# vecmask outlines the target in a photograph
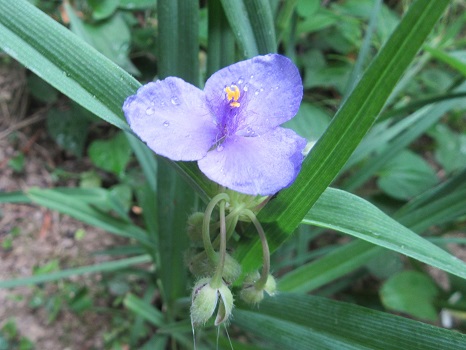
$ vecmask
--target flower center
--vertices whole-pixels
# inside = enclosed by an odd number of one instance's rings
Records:
[[[239,104],[238,100],[240,96],[240,89],[235,85],[230,85],[232,86],[227,86],[225,89],[227,101],[231,103],[230,104],[231,107],[236,108],[240,107],[240,102]]]

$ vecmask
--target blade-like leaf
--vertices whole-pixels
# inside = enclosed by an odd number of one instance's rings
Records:
[[[409,256],[433,266],[461,277],[466,278],[466,264],[430,242],[403,226],[370,203],[356,196],[344,191],[328,188],[304,218],[303,223],[329,228],[346,233],[374,244],[400,253]]]
[[[126,295],[123,301],[124,306],[129,309],[139,316],[146,320],[155,326],[161,327],[160,326],[164,325],[164,317],[162,312],[157,309],[152,305],[148,303],[136,296],[130,293]]]
[[[220,0],[222,4],[226,16],[234,34],[238,45],[244,58],[250,58],[259,54],[259,50],[256,41],[250,20],[243,0],[230,1],[228,0]]]
[[[457,332],[447,330],[389,314],[355,305],[335,301],[315,296],[283,293],[275,297],[264,300],[260,306],[260,312],[237,308],[234,313],[233,323],[264,340],[269,345],[268,349],[352,349],[356,350],[367,349],[401,350],[408,349],[463,349],[466,341],[466,336]]]
[[[269,238],[269,242],[272,251],[287,239],[322,193],[330,184],[337,175],[374,121],[381,110],[395,85],[412,60],[430,31],[448,4],[448,0],[442,0],[433,2],[428,0],[418,0],[412,5],[396,29],[367,70],[342,107],[340,108],[326,132],[313,148],[304,163],[301,172],[293,185],[289,189],[284,190],[261,211],[258,218],[264,225]],[[260,261],[260,245],[256,239],[253,245],[249,242],[238,249],[236,256],[242,260],[245,270],[256,268]]]
[[[139,256],[118,260],[87,266],[59,271],[42,275],[38,275],[25,278],[21,278],[17,279],[0,281],[0,288],[12,288],[22,286],[48,282],[59,280],[73,276],[81,275],[91,273],[114,271],[128,267],[137,264],[147,263],[151,261],[150,255],[142,255]]]
[[[257,0],[248,0],[244,2],[247,10],[254,35],[255,36],[259,54],[275,53],[277,49],[277,44],[275,34],[275,30],[271,6],[269,1]]]
[[[102,192],[107,192],[103,190],[91,193],[88,189],[53,189],[45,189],[31,188],[26,192],[32,202],[71,216],[79,220],[94,226],[99,227],[109,232],[126,237],[135,239],[144,245],[150,246],[153,244],[148,238],[146,231],[137,226],[114,217],[97,208],[95,205],[106,202],[107,198],[101,196]],[[88,198],[79,197],[81,195],[88,196]]]
[[[322,258],[310,263],[301,266],[282,277],[278,282],[278,290],[286,292],[288,291],[297,292],[306,292],[314,290],[334,280],[359,268],[373,258],[379,253],[379,249],[372,249],[375,247],[369,243],[363,241],[357,240],[336,249]]]
[[[169,305],[169,312],[172,311],[171,307],[173,302],[178,298],[186,294],[187,284],[187,277],[186,268],[184,262],[184,253],[188,246],[188,237],[186,233],[186,225],[187,219],[195,204],[195,195],[186,182],[181,179],[173,168],[169,167],[164,160],[158,170],[158,193],[157,197],[158,235],[160,262],[160,269],[159,274],[163,285],[165,300]]]

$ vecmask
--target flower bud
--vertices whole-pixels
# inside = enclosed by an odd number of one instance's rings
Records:
[[[265,285],[263,289],[259,289],[254,285],[260,277],[259,273],[257,271],[247,275],[244,281],[243,288],[240,294],[241,299],[246,302],[250,304],[257,304],[263,300],[264,296],[264,291],[270,296],[274,295],[276,291],[276,282],[273,276],[269,274]]]
[[[240,294],[240,298],[244,301],[249,304],[253,304],[254,305],[259,303],[263,300],[264,296],[264,292],[261,288],[260,290],[256,289],[254,285],[251,286],[247,287],[246,287],[241,290]]]
[[[221,299],[218,312],[215,321],[215,327],[225,322],[230,318],[234,304],[233,303],[233,296],[229,288],[224,284],[218,289]]]
[[[269,273],[267,281],[264,287],[264,291],[270,296],[274,296],[276,292],[276,282],[274,277],[270,274]]]
[[[190,271],[194,276],[199,277],[205,277],[213,275],[215,268],[208,258],[206,252],[202,250],[202,252],[187,257],[187,264]]]
[[[214,274],[216,267],[214,263],[208,259],[207,255],[205,251],[195,255],[192,257],[188,258],[188,266],[192,274],[198,277],[202,277],[211,276]],[[231,284],[238,278],[241,273],[241,265],[232,257],[227,253],[225,257],[225,262],[222,277],[227,284]]]
[[[220,295],[220,301],[217,316],[215,320],[215,325],[218,325],[228,320],[231,314],[233,307],[233,297],[231,292],[227,286],[222,282],[219,288],[213,288],[210,283],[212,279],[208,278],[203,278],[197,282],[193,289],[192,295],[191,316],[192,323],[194,326],[203,325],[209,320],[215,311]]]
[[[197,243],[197,242],[202,243],[202,228],[204,217],[204,213],[200,212],[196,212],[189,216],[189,217],[187,221],[187,232],[188,236],[192,242]]]

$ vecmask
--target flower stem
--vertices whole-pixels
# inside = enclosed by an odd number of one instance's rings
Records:
[[[223,272],[225,263],[226,251],[226,233],[225,210],[225,201],[222,200],[219,205],[220,209],[219,215],[220,217],[220,239],[219,256],[219,260],[216,268],[215,273],[210,282],[210,286],[213,288],[220,288],[222,281]]]
[[[212,199],[209,203],[206,209],[204,216],[202,228],[202,233],[203,243],[205,251],[211,262],[217,265],[218,260],[218,256],[213,247],[210,238],[210,222],[213,210],[217,204],[221,201],[229,201],[229,197],[226,193],[221,193],[212,198]]]
[[[263,266],[261,275],[258,281],[254,285],[257,290],[261,290],[264,288],[268,278],[270,270],[270,253],[265,233],[260,223],[253,212],[249,209],[245,209],[241,212],[249,217],[249,218],[255,227],[259,235],[262,246],[263,254]]]

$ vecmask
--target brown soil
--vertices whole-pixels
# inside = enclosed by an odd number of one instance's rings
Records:
[[[58,260],[61,269],[94,264],[108,259],[108,257],[94,256],[93,252],[111,247],[122,240],[102,231],[79,222],[71,218],[34,205],[14,204],[0,204],[0,280],[30,277],[34,267],[42,266],[54,259]],[[33,186],[44,188],[56,186],[50,172],[62,158],[62,153],[48,137],[43,124],[47,108],[43,107],[31,111],[29,100],[25,86],[25,70],[12,62],[5,65],[0,62],[0,192],[21,191]],[[8,320],[14,319],[21,336],[25,336],[34,343],[36,349],[58,350],[67,349],[104,349],[103,335],[110,330],[110,320],[108,315],[91,311],[78,315],[63,307],[55,321],[48,322],[49,315],[43,306],[35,309],[28,305],[39,287],[20,287],[11,289],[0,289],[0,330]],[[69,280],[81,286],[88,286],[95,305],[107,305],[106,295],[99,294],[99,275],[95,275],[76,277]],[[20,173],[15,173],[8,162],[20,152],[25,155],[24,170]],[[62,285],[58,283],[50,283],[42,287],[47,296],[51,296],[62,291]],[[73,172],[72,166],[86,167],[86,162],[73,160],[59,166]],[[83,239],[74,239],[77,230],[85,230]],[[3,248],[2,243],[11,238],[11,247]],[[12,237],[12,232],[18,232],[17,236]],[[72,182],[66,185],[76,185]]]

